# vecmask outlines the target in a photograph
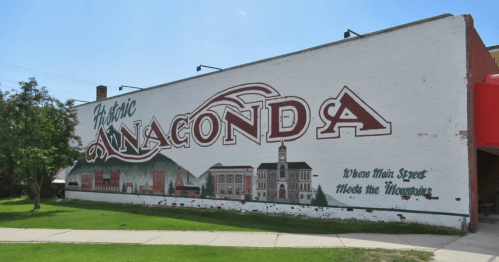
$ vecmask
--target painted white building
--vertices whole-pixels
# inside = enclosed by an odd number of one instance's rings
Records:
[[[447,14],[283,55],[129,93],[78,106],[79,123],[77,130],[93,159],[75,166],[65,181],[73,182],[66,192],[68,198],[118,202],[157,203],[160,198],[166,203],[198,207],[222,207],[226,209],[251,209],[263,212],[302,214],[314,217],[366,219],[376,221],[407,221],[441,225],[459,228],[469,226],[475,231],[478,220],[477,157],[474,126],[474,85],[484,80],[487,74],[499,73],[497,68],[475,30],[471,16]],[[164,189],[176,175],[178,166],[190,181],[200,186],[205,183],[205,174],[213,165],[257,167],[270,161],[277,164],[276,151],[282,142],[288,147],[287,159],[306,163],[310,169],[307,179],[300,180],[298,185],[307,186],[307,190],[298,189],[298,193],[308,193],[314,199],[319,184],[326,195],[329,206],[316,209],[307,205],[312,201],[273,201],[259,185],[269,175],[263,168],[253,171],[252,198],[249,202],[218,199],[187,199],[168,196],[139,195],[132,198],[130,193],[110,193],[78,190],[83,175],[94,175],[91,170],[101,170],[105,174],[120,169],[120,184],[138,187],[147,183],[153,185],[153,172],[165,172]],[[276,195],[284,185],[284,196],[289,196],[291,183],[287,179],[277,182]]]

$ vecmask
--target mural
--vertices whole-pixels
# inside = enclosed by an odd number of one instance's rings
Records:
[[[67,189],[73,190],[153,195],[168,195],[199,198],[203,197],[234,200],[249,200],[300,204],[310,205],[318,195],[325,197],[321,205],[346,205],[312,186],[313,175],[311,166],[305,162],[287,162],[287,149],[283,141],[293,141],[300,138],[307,132],[311,118],[309,106],[305,100],[299,97],[289,96],[283,97],[271,86],[261,83],[255,83],[236,86],[220,92],[208,99],[192,112],[175,116],[171,123],[169,133],[166,133],[154,115],[146,127],[142,128],[142,120],[134,120],[132,129],[122,122],[117,130],[113,125],[123,119],[134,117],[138,103],[130,98],[121,104],[116,101],[106,111],[106,106],[100,103],[94,108],[93,128],[97,130],[96,139],[88,144],[87,152],[91,159],[86,162],[78,162],[68,175]],[[191,148],[192,141],[200,147],[209,147],[221,138],[223,146],[236,146],[239,134],[253,143],[261,145],[263,118],[261,113],[267,110],[268,128],[265,138],[267,143],[280,142],[278,150],[277,162],[260,163],[255,171],[252,165],[227,166],[217,163],[207,167],[205,172],[196,176],[165,155],[174,148]],[[319,115],[325,126],[317,128],[317,139],[339,138],[339,128],[354,127],[358,136],[391,135],[391,123],[387,122],[347,87],[344,87],[335,99],[328,99],[322,104]],[[244,99],[250,96],[254,99]]]
[[[143,203],[182,203],[186,206],[237,209],[311,216],[368,219],[424,222],[460,227],[470,215],[469,174],[467,82],[466,27],[463,17],[449,16],[406,25],[360,38],[329,44],[204,75],[194,77],[78,106],[79,124],[75,130],[86,146],[89,160],[77,163],[67,175],[66,188],[71,198],[104,201]],[[408,54],[407,59],[400,59],[400,54]],[[443,29],[449,34],[441,38]]]
[[[311,186],[312,178],[312,170],[306,162],[287,162],[287,149],[283,142],[278,150],[278,162],[270,163],[261,163],[254,174],[253,166],[225,166],[219,163],[215,164],[197,178],[195,176],[169,158],[161,154],[157,154],[150,160],[140,163],[127,163],[118,159],[112,159],[108,161],[100,160],[93,163],[78,162],[68,175],[67,188],[71,190],[133,194],[222,199],[233,200],[251,200],[269,202],[302,204],[310,205],[314,197],[324,197],[319,206],[328,206],[330,201],[333,205],[344,206],[345,204]],[[257,196],[253,196],[255,191]]]
[[[122,122],[117,130],[113,125],[125,118],[132,118],[138,109],[137,101],[130,98],[120,105],[117,101],[108,109],[101,103],[94,107],[93,129],[98,131],[94,140],[88,144],[87,152],[91,159],[85,162],[78,162],[67,177],[67,189],[81,191],[201,198],[225,199],[326,206],[347,206],[324,191],[318,182],[318,188],[313,187],[314,178],[319,176],[306,161],[296,162],[288,161],[287,143],[299,139],[307,132],[312,117],[308,103],[300,97],[283,97],[271,86],[261,83],[236,86],[217,93],[190,113],[176,115],[171,123],[170,130],[167,135],[154,115],[146,127],[142,128],[142,120],[134,120],[132,129]],[[355,137],[392,135],[391,125],[345,85],[336,98],[328,98],[320,106],[318,117],[324,125],[316,127],[316,140],[340,138],[341,129],[348,128],[354,131]],[[259,162],[248,158],[243,165],[222,165],[225,155],[218,155],[217,162],[205,167],[205,171],[197,176],[189,172],[189,166],[182,166],[165,155],[176,149],[190,149],[193,141],[199,147],[210,147],[221,139],[223,148],[237,146],[237,138],[241,136],[248,141],[262,146],[262,137],[266,137],[266,143],[281,142],[274,162]],[[338,183],[333,188],[333,193],[341,195],[377,195],[381,193],[400,196],[406,200],[413,196],[422,196],[431,199],[432,188],[423,186],[402,187],[385,180],[384,190],[374,183]],[[347,181],[399,179],[404,182],[412,180],[424,180],[429,170],[408,170],[401,168],[396,178],[392,169],[376,168],[371,171],[347,167],[342,172],[342,179]],[[261,114],[267,111],[267,131],[265,136],[262,127],[266,125]],[[190,164],[199,165],[194,159]],[[243,99],[251,95],[253,100]]]

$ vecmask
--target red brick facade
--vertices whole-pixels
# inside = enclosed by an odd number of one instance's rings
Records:
[[[112,171],[111,170],[109,178],[104,178],[104,173],[101,171],[96,171],[95,174],[95,189],[96,191],[107,192],[120,192],[120,171]]]
[[[214,190],[213,194],[216,198],[225,199],[237,200],[252,199],[253,196],[252,191],[252,178],[254,169],[250,166],[215,166],[209,169],[212,175]]]
[[[153,171],[153,185],[152,194],[155,195],[165,195],[165,171],[162,171],[157,170]]]
[[[472,17],[466,14],[466,26],[467,30],[466,35],[467,69],[468,81],[467,94],[468,108],[467,112],[468,118],[468,155],[470,202],[470,230],[475,233],[478,228],[478,196],[477,173],[477,153],[475,129],[475,98],[474,87],[476,83],[483,82],[488,74],[495,74],[499,73],[499,69],[476,31],[474,27],[474,22]]]
[[[93,191],[93,176],[91,175],[82,175],[81,178],[81,190],[84,191]]]

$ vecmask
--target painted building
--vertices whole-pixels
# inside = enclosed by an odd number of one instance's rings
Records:
[[[251,200],[253,195],[252,191],[253,173],[253,167],[249,166],[212,166],[209,170],[212,176],[214,186],[213,193],[216,198],[232,200]]]
[[[112,171],[108,173],[104,174],[104,172],[102,171],[95,171],[95,187],[96,191],[109,192],[120,192],[120,172],[118,171]],[[88,176],[87,179],[87,183],[91,181],[91,180]],[[84,180],[82,177],[82,185],[83,187]]]
[[[485,161],[484,154],[497,154],[489,143],[480,144],[480,135],[476,131],[478,121],[495,103],[476,103],[480,92],[474,92],[489,74],[499,74],[499,69],[474,28],[472,16],[445,14],[423,20],[255,62],[143,89],[114,97],[106,98],[106,87],[97,87],[97,101],[77,106],[79,122],[76,131],[87,147],[88,161],[77,163],[68,174],[66,197],[116,202],[163,203],[204,207],[294,214],[325,218],[349,218],[379,221],[410,221],[477,230],[479,201],[490,201],[494,193],[493,186],[486,190],[484,184],[498,185],[495,161]],[[201,189],[211,173],[215,196],[199,200],[200,193],[185,189],[186,181]],[[328,202],[314,208],[314,199],[320,186]],[[173,196],[169,195],[169,182],[178,178]],[[495,127],[487,127],[491,134]]]
[[[283,142],[278,150],[278,162],[268,163],[261,163],[257,170],[257,179],[256,183],[257,189],[257,200],[264,201],[281,202],[285,202],[303,204],[310,204],[313,197],[312,186],[312,168],[305,162],[287,162],[287,149]]]
[[[181,173],[181,170],[179,166],[177,175],[174,186],[175,191],[174,194],[176,196],[188,197],[192,197],[199,198],[201,194],[201,190],[200,187],[195,185],[188,180],[184,183]],[[163,182],[164,184],[164,179]]]

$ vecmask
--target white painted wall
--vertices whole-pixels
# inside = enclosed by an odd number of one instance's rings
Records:
[[[247,83],[264,83],[273,87],[283,96],[296,96],[306,101],[310,107],[311,121],[307,131],[300,139],[286,143],[288,162],[307,162],[312,168],[314,189],[320,184],[325,193],[348,206],[360,206],[370,208],[391,208],[435,212],[469,214],[468,169],[467,138],[460,136],[460,131],[467,130],[465,21],[463,16],[454,16],[423,23],[360,39],[331,45],[207,75],[109,99],[102,102],[108,108],[116,102],[126,102],[129,98],[136,101],[137,110],[133,116],[113,125],[117,128],[122,123],[133,130],[133,121],[142,120],[142,127],[148,125],[153,115],[167,132],[175,115],[191,112],[216,93],[231,87]],[[217,162],[226,165],[250,165],[256,169],[260,163],[277,161],[278,143],[265,143],[265,135],[268,129],[267,109],[262,111],[262,145],[257,144],[237,133],[237,145],[223,145],[220,137],[211,147],[201,147],[192,142],[190,148],[170,149],[161,152],[198,177]],[[391,123],[392,135],[355,137],[353,129],[341,129],[341,138],[316,140],[316,128],[323,126],[318,112],[325,99],[336,97],[345,85],[387,121]],[[331,215],[340,218],[357,218],[375,220],[387,220],[400,219],[391,212],[342,211],[334,207],[320,212],[311,207],[291,209],[291,205],[262,204],[250,203],[243,205],[211,200],[187,200],[203,207],[223,204],[231,208],[288,213],[325,217]],[[426,178],[404,182],[400,179],[343,178],[345,168],[372,172],[376,168],[391,169],[397,175],[400,168],[414,171],[427,170]],[[76,129],[86,145],[95,139],[94,109],[101,101],[78,107],[80,123]],[[396,195],[385,195],[384,188],[389,181],[401,187],[431,187],[433,196],[439,198],[431,200],[413,196],[407,201]],[[66,197],[87,200],[137,203],[135,195],[68,192]],[[402,214],[409,220],[461,228],[460,218],[452,216],[413,214]],[[337,186],[346,183],[363,187],[362,194],[336,194]],[[160,198],[141,196],[143,203],[152,204],[159,199],[167,199],[169,203],[187,199]],[[364,194],[367,185],[381,187],[378,195]]]
[[[365,209],[354,209],[348,212],[346,208],[335,208],[331,207],[323,208],[310,206],[255,202],[246,202],[209,199],[189,198],[161,196],[121,194],[107,193],[92,193],[73,191],[66,191],[66,198],[91,201],[106,202],[128,204],[136,204],[156,206],[186,208],[204,208],[222,210],[234,210],[242,213],[253,212],[298,216],[299,215],[313,218],[328,219],[362,219],[374,221],[395,222],[416,222],[431,225],[438,225],[458,229],[462,229],[463,222],[465,225],[469,219],[465,217],[446,215],[411,213],[396,211],[383,211],[375,210],[367,213]],[[403,219],[398,215],[403,213]]]

